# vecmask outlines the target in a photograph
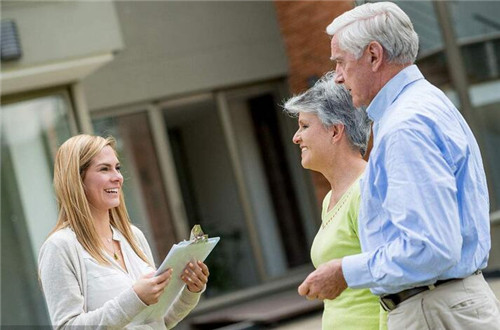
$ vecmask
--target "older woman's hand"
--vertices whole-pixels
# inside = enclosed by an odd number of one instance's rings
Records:
[[[186,284],[189,291],[196,293],[202,291],[208,280],[209,272],[208,268],[202,261],[197,261],[196,263],[192,262],[188,263],[185,268],[181,276],[181,278]]]

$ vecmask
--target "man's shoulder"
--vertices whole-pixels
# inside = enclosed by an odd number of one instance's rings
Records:
[[[406,109],[411,114],[445,115],[453,112],[458,111],[447,95],[442,90],[435,86],[425,79],[421,79],[408,86],[403,90],[398,98],[393,102],[392,106],[401,109]]]
[[[391,105],[387,111],[386,124],[393,129],[418,129],[420,123],[424,127],[436,125],[443,121],[456,120],[456,112],[458,111],[452,103],[442,91],[424,79],[421,79],[405,89],[395,101]]]

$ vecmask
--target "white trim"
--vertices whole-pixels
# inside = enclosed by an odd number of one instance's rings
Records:
[[[201,93],[180,97],[163,100],[157,103],[158,107],[163,110],[176,107],[180,107],[186,105],[192,105],[190,104],[205,102],[214,100],[214,95],[209,92]]]
[[[77,83],[72,85],[71,86],[71,93],[73,97],[74,112],[78,123],[79,131],[83,133],[89,134],[93,134],[93,128],[87,105],[85,94],[82,83]]]
[[[169,203],[169,207],[177,238],[189,237],[188,221],[180,185],[176,171],[174,159],[171,148],[170,142],[168,138],[167,129],[164,122],[161,109],[155,105],[150,105],[147,109],[151,134],[154,141],[155,151],[158,158],[160,169],[162,173],[163,186],[166,190]]]
[[[229,111],[228,98],[226,92],[220,91],[215,93],[218,114],[222,127],[224,137],[228,150],[232,168],[238,190],[239,199],[242,207],[249,237],[250,242],[260,281],[264,282],[268,280],[268,273],[266,269],[265,260],[262,249],[263,243],[257,230],[255,220],[255,216],[250,198],[248,185],[246,183],[240,158],[238,154],[238,146],[236,142],[237,133],[234,129]]]
[[[1,82],[1,95],[4,95],[60,85],[70,84],[81,80],[99,68],[113,59],[113,54],[108,53],[99,55],[47,64],[30,67],[20,68],[16,68],[4,71],[0,74]]]

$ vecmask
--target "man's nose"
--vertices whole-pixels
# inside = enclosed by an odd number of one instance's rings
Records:
[[[335,77],[335,83],[340,84],[344,83],[343,75],[337,71]]]

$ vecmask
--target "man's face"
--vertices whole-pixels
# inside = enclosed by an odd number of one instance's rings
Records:
[[[373,81],[374,83],[373,73],[371,69],[371,59],[367,51],[365,50],[361,58],[355,59],[354,55],[342,50],[339,45],[336,35],[334,35],[331,41],[331,58],[335,63],[336,79],[336,83],[340,84],[344,84],[349,91],[353,100],[353,104],[357,107],[364,106],[368,106],[376,94],[377,93],[373,93]]]

